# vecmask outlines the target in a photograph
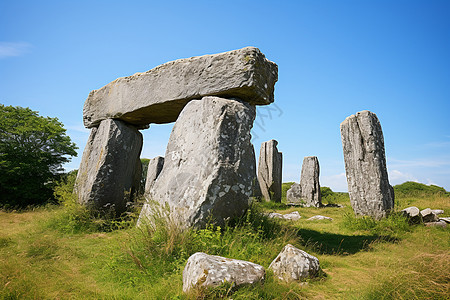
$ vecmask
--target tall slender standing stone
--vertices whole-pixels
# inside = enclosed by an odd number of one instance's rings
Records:
[[[78,201],[82,204],[98,210],[108,210],[112,207],[118,215],[126,210],[127,202],[129,202],[134,192],[139,189],[139,184],[142,168],[139,158],[142,147],[142,135],[136,128],[118,120],[108,119],[102,121],[98,128],[93,128],[84,151],[81,162],[76,181],[75,192],[78,196]]]
[[[261,144],[260,154],[258,168],[258,179],[262,195],[266,201],[270,201],[281,202],[282,176],[282,153],[278,151],[277,146],[278,142],[275,140],[270,140]]]
[[[314,156],[306,156],[303,161],[300,182],[300,184],[294,183],[291,187],[287,192],[287,198],[288,204],[293,205],[301,205],[307,207],[322,207],[321,198],[319,178],[320,172],[318,157]]]
[[[149,193],[151,188],[161,172],[164,164],[164,157],[158,156],[149,161],[146,178],[145,187],[145,194]]]
[[[389,183],[386,165],[384,141],[381,125],[376,115],[369,111],[361,111],[345,119],[340,126],[349,194],[352,207],[357,215],[364,215],[371,216],[377,219],[385,217],[394,206],[394,194],[393,189]]]
[[[318,158],[315,156],[308,156],[304,157],[301,174],[300,187],[301,185],[301,198],[306,202],[305,206],[308,207],[312,206],[314,207],[318,207],[322,206],[321,199],[320,187],[319,178],[320,171]]]

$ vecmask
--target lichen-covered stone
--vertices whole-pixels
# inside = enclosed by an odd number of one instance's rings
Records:
[[[270,140],[261,144],[260,154],[258,168],[258,180],[262,196],[266,201],[270,201],[281,202],[282,180],[282,153],[278,151],[277,146],[278,142],[275,140]]]
[[[171,218],[177,220],[181,226],[202,226],[211,221],[223,225],[228,218],[239,217],[247,210],[249,198],[252,193],[252,184],[255,177],[255,160],[250,133],[255,116],[255,107],[246,102],[216,97],[206,97],[200,100],[193,100],[186,105],[174,126],[169,140],[165,156],[164,167],[146,197],[150,200],[156,201],[162,207],[169,206]],[[151,216],[150,205],[145,205],[142,211],[140,219],[144,222],[146,216]]]
[[[315,257],[295,247],[290,244],[287,244],[276,258],[272,262],[269,267],[279,279],[287,282],[294,281],[299,281],[317,276],[320,270],[319,260]]]
[[[163,64],[143,73],[137,73],[131,76],[119,78],[101,88],[90,93],[85,103],[83,111],[84,126],[89,127],[96,126],[101,120],[109,118],[120,119],[137,126],[144,126],[151,123],[167,123],[175,121],[185,105],[192,99],[200,99],[205,96],[236,97],[253,105],[266,105],[274,102],[274,86],[278,76],[278,69],[276,64],[266,59],[264,55],[256,47],[247,47],[242,49],[216,54],[177,60]]]
[[[138,191],[141,172],[141,164],[139,158],[142,146],[142,135],[136,128],[123,122],[118,120],[109,119],[101,122],[98,128],[93,128],[84,151],[76,180],[75,191],[81,204],[86,205],[93,209],[106,210],[113,208],[117,214],[123,213],[134,192]]]
[[[145,187],[145,194],[148,194],[152,186],[158,177],[160,173],[162,170],[164,163],[164,157],[158,156],[154,158],[149,160],[149,161],[146,178]]]
[[[261,266],[251,262],[210,255],[200,252],[198,252],[190,256],[183,271],[183,291],[186,292],[193,288],[204,287],[213,287],[218,286],[225,282],[232,283],[236,287],[247,284],[253,284],[263,282],[265,278],[265,269]]]
[[[305,203],[302,199],[302,195],[301,192],[302,192],[300,184],[296,183],[294,183],[287,191],[286,197],[288,206],[289,205],[301,205]]]
[[[367,111],[362,111],[345,119],[340,125],[344,156],[345,165],[350,201],[355,214],[371,216],[377,219],[384,217],[394,208],[394,193],[393,189],[389,183],[387,170],[383,135],[380,123],[377,117],[374,113]]]

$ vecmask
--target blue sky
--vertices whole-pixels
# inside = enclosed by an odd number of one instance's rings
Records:
[[[79,147],[79,156],[67,165],[67,169],[78,168],[89,131],[82,126],[82,106],[90,91],[99,88],[117,78],[148,70],[167,61],[194,56],[217,53],[254,45],[279,66],[279,79],[275,88],[275,104],[259,108],[253,132],[255,149],[258,155],[261,142],[276,138],[284,157],[283,181],[299,181],[303,156],[318,155],[321,168],[321,184],[339,192],[347,190],[339,125],[348,116],[362,110],[369,110],[377,114],[383,127],[388,167],[391,185],[410,180],[450,187],[450,1],[391,1],[319,1],[33,1],[0,1],[0,103],[31,108],[46,116],[57,117],[65,124],[68,134]],[[153,125],[144,132],[144,147],[142,156],[150,158],[164,153],[172,125]]]

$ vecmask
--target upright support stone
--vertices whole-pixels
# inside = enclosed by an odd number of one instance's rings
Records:
[[[117,215],[124,212],[134,192],[139,190],[139,182],[142,168],[139,158],[142,147],[142,135],[136,128],[118,120],[108,119],[102,121],[98,128],[93,128],[84,151],[76,181],[75,192],[78,196],[78,201],[88,207],[102,211],[113,209]]]
[[[255,158],[252,150],[251,137],[250,133],[255,116],[255,107],[243,101],[227,99],[216,97],[205,97],[200,100],[192,100],[186,105],[174,125],[167,147],[163,169],[151,188],[147,198],[158,203],[163,208],[169,206],[171,219],[183,227],[194,226],[204,226],[210,221],[222,225],[230,218],[242,216],[248,207],[249,198],[252,192],[252,182],[255,177]],[[146,218],[151,222],[152,209],[150,203],[146,203],[141,212],[139,223],[144,222]]]
[[[314,156],[308,156],[304,157],[301,174],[301,178],[300,183],[302,194],[302,198],[305,202],[306,207],[322,207],[319,178],[320,172],[318,157]]]
[[[149,193],[151,188],[162,170],[164,163],[164,157],[158,156],[149,161],[145,185],[145,194]]]
[[[261,144],[260,154],[258,168],[258,179],[262,195],[266,201],[270,201],[281,202],[282,178],[282,153],[278,151],[277,146],[278,142],[275,140],[270,140]]]
[[[351,204],[356,214],[371,216],[378,219],[386,216],[394,206],[394,194],[393,189],[389,183],[386,165],[384,141],[381,125],[376,115],[369,111],[361,111],[345,119],[340,126],[349,194]]]

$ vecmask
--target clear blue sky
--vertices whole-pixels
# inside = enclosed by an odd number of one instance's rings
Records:
[[[64,123],[69,135],[79,147],[79,155],[66,168],[78,168],[88,133],[82,124],[82,106],[90,91],[99,88],[117,78],[148,70],[167,61],[194,56],[217,53],[254,45],[279,66],[279,79],[275,89],[275,105],[271,117],[260,118],[270,112],[265,107],[258,107],[259,117],[253,131],[255,148],[258,155],[260,143],[273,138],[279,141],[279,149],[284,154],[283,181],[299,181],[303,156],[317,155],[321,166],[321,185],[340,191],[347,190],[339,125],[348,116],[362,110],[369,110],[377,114],[383,128],[391,185],[410,180],[436,184],[450,190],[450,1],[414,0],[364,1],[357,0],[325,1],[90,1],[4,1],[0,3],[0,103],[31,108],[46,116],[57,117]],[[145,131],[143,157],[163,156],[172,125],[156,125]]]

